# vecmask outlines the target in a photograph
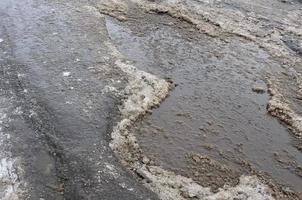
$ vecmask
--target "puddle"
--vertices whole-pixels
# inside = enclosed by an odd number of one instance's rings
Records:
[[[112,18],[107,18],[107,28],[112,39],[120,50],[128,59],[133,60],[138,68],[159,76],[171,78],[177,85],[168,98],[149,116],[136,126],[136,134],[143,151],[163,166],[186,175],[188,171],[188,154],[194,153],[208,156],[221,163],[229,166],[240,173],[251,173],[242,163],[249,163],[258,171],[267,173],[279,184],[297,192],[301,192],[302,184],[301,172],[297,171],[302,162],[302,154],[292,144],[296,142],[291,136],[286,128],[266,112],[266,105],[269,99],[269,95],[266,91],[264,76],[273,76],[282,71],[281,67],[269,57],[267,53],[252,43],[236,38],[226,38],[224,41],[198,33],[189,25],[164,15],[156,15],[148,14],[136,20],[121,23]]]

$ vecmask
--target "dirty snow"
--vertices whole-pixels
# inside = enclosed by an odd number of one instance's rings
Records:
[[[302,137],[302,117],[293,111],[286,100],[286,99],[278,90],[275,85],[273,80],[268,80],[269,93],[271,94],[271,98],[268,104],[268,105],[267,109],[270,114],[278,118],[282,121],[286,123],[292,130],[295,135],[300,138]]]

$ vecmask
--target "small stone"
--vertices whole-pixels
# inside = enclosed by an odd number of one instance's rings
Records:
[[[4,40],[0,38],[0,42],[1,44]]]
[[[262,87],[258,86],[253,86],[252,89],[253,92],[261,94],[265,93],[266,89]]]

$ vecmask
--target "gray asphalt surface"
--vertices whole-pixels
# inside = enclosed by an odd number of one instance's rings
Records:
[[[10,136],[5,149],[11,152],[11,157],[19,159],[18,166],[22,168],[18,173],[23,175],[17,178],[26,183],[19,187],[24,191],[22,199],[124,199],[156,199],[155,195],[146,189],[128,172],[123,169],[108,146],[111,130],[114,124],[118,119],[118,106],[121,101],[101,91],[105,86],[115,80],[120,80],[120,90],[125,85],[126,77],[111,64],[113,60],[108,53],[105,43],[108,39],[104,18],[95,11],[85,8],[94,2],[80,1],[72,1],[0,0],[0,86],[1,110],[6,116],[1,125],[1,130]]]

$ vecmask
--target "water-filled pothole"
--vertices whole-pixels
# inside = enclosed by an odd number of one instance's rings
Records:
[[[195,153],[209,156],[219,162],[229,166],[240,173],[250,173],[250,169],[246,168],[250,165],[257,170],[267,173],[281,185],[287,186],[299,193],[302,187],[301,171],[298,170],[302,163],[302,153],[292,146],[293,140],[286,127],[266,113],[266,105],[269,99],[264,80],[264,76],[275,76],[283,70],[278,63],[272,60],[267,53],[254,44],[235,37],[222,40],[199,33],[190,25],[166,16],[149,14],[136,20],[121,23],[111,18],[107,19],[108,32],[120,51],[130,59],[136,62],[136,67],[162,77],[170,77],[178,85],[165,102],[143,121],[137,124],[135,133],[144,152],[165,167],[197,179],[191,171],[188,154]],[[215,175],[217,171],[213,170],[208,176]]]

